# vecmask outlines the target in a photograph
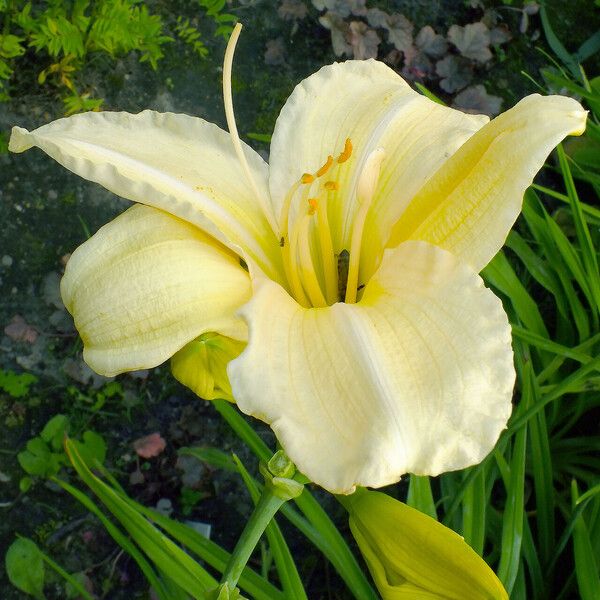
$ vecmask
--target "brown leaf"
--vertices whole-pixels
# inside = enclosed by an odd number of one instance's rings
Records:
[[[448,38],[456,47],[464,57],[469,58],[482,63],[486,62],[492,58],[492,54],[489,47],[490,43],[490,34],[488,29],[485,24],[481,22],[468,24],[464,27],[456,25],[452,25],[448,31]]]
[[[305,18],[307,13],[307,7],[302,0],[282,0],[278,10],[279,17],[284,20],[301,20]]]
[[[285,59],[284,57],[285,51],[285,47],[282,38],[278,37],[280,38],[266,41],[266,49],[264,54],[264,58],[265,64],[274,66],[275,65],[281,65],[285,63]]]
[[[502,98],[488,94],[483,85],[474,85],[467,88],[457,95],[454,100],[453,106],[465,112],[473,114],[485,114],[492,117],[500,113],[502,102]]]
[[[378,47],[381,40],[377,34],[373,29],[369,28],[367,24],[361,21],[351,21],[349,28],[349,42],[352,48],[354,58],[359,60],[372,58],[376,58],[378,53]]]
[[[448,45],[445,39],[442,35],[436,34],[434,30],[431,26],[427,25],[420,30],[415,41],[416,46],[427,55],[433,58],[441,58],[447,51]]]
[[[35,328],[27,323],[23,317],[19,315],[15,315],[9,324],[4,329],[5,334],[14,341],[24,342],[32,344],[37,340],[39,333]]]
[[[512,37],[510,31],[506,25],[502,24],[497,26],[490,30],[490,41],[491,45],[496,46],[502,45],[509,41]]]
[[[166,447],[166,441],[161,437],[160,433],[156,432],[138,439],[133,442],[133,447],[138,455],[143,458],[151,458],[157,456],[163,452]]]
[[[332,47],[336,56],[344,56],[342,55],[353,56],[353,51],[352,46],[348,43],[347,38],[350,32],[349,25],[337,14],[333,12],[328,12],[324,15],[319,17],[319,21],[323,26],[331,31]]]
[[[347,17],[351,15],[359,16],[363,16],[367,14],[367,10],[365,4],[366,0],[312,0],[313,5],[319,10],[325,10],[334,12],[341,17]]]
[[[412,36],[414,27],[413,23],[406,18],[403,14],[389,14],[377,8],[368,9],[367,20],[371,26],[385,29],[388,33],[388,41],[398,50],[405,52],[412,46],[413,38]]]
[[[443,90],[449,93],[453,93],[463,88],[469,84],[472,78],[472,73],[469,61],[462,57],[449,55],[436,63],[436,73],[441,77],[440,86]]]

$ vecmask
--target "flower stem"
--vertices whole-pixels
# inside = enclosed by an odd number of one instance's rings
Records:
[[[237,543],[224,572],[221,584],[228,584],[230,590],[235,589],[242,572],[266,528],[285,500],[274,493],[270,486],[266,485],[258,502]]]

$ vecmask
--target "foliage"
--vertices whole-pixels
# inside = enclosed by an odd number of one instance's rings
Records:
[[[228,40],[233,28],[233,26],[237,20],[237,16],[223,11],[226,5],[226,0],[197,0],[200,7],[206,10],[206,15],[212,18],[217,27],[215,33],[214,32],[215,37],[221,37],[225,40]]]
[[[49,81],[59,89],[67,114],[85,110],[98,110],[103,100],[92,98],[90,92],[80,92],[82,72],[94,54],[103,54],[113,59],[137,50],[141,62],[148,62],[155,69],[163,53],[162,46],[172,39],[163,33],[163,24],[160,16],[150,14],[147,7],[136,0],[101,0],[95,3],[88,0],[75,0],[68,2],[49,0],[34,3],[17,0],[0,7],[4,17],[4,31],[9,33],[0,36],[0,79],[9,80],[18,64],[15,59],[24,55],[28,47],[40,55],[48,64],[38,75],[38,83],[43,84]],[[6,100],[10,90],[5,82],[2,86],[2,99]]]
[[[35,375],[26,372],[18,374],[10,370],[4,370],[0,369],[0,388],[6,393],[13,398],[21,398],[27,395],[31,386],[37,382],[37,378]]]
[[[92,596],[85,589],[76,574],[72,576],[40,550],[34,542],[26,538],[18,538],[9,548],[5,557],[5,567],[11,583],[20,590],[41,600],[45,598],[43,591],[45,580],[45,574],[44,563],[48,565],[68,582],[71,589],[76,593],[77,597],[86,600],[92,600]],[[67,597],[75,597],[71,595]]]
[[[63,447],[63,440],[69,429],[69,420],[67,416],[58,413],[46,423],[39,436],[32,438],[28,441],[24,450],[20,452],[17,457],[20,465],[28,475],[21,480],[20,487],[24,492],[32,483],[31,477],[40,477],[47,478],[58,474],[61,468],[68,463]],[[102,464],[106,456],[106,444],[102,436],[90,430],[85,430],[82,435],[81,440],[74,442],[77,446],[79,453],[85,457],[91,465]]]

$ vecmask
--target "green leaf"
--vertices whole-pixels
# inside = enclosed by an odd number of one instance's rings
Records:
[[[85,463],[94,466],[96,463],[103,464],[106,457],[106,443],[102,436],[92,431],[88,430],[83,433],[82,441],[73,441],[78,451]]]
[[[235,463],[232,459],[230,455],[216,448],[202,447],[183,447],[178,450],[178,455],[191,456],[202,462],[206,463],[215,468],[237,473],[238,469]]]
[[[26,538],[18,538],[9,548],[5,557],[5,565],[8,576],[11,583],[20,590],[39,599],[45,598],[43,593],[44,581],[44,566],[41,554],[36,544],[32,541]]]
[[[575,569],[578,587],[581,595],[581,600],[597,600],[600,596],[600,579],[598,571],[599,566],[597,557],[594,552],[583,513],[582,511],[578,516],[575,522],[573,532],[573,537],[575,564]],[[571,489],[572,495],[573,505],[576,505],[578,498],[577,483],[573,480]]]
[[[437,514],[431,488],[430,481],[428,476],[418,476],[411,474],[410,476],[408,494],[406,503],[410,506],[437,520]]]
[[[18,460],[21,466],[28,474],[38,476],[45,476],[51,469],[52,464],[51,453],[46,443],[41,438],[37,437],[29,440],[26,446],[26,450],[21,452],[17,456]]]
[[[38,381],[38,378],[30,373],[23,373],[17,374],[9,369],[7,371],[0,369],[0,387],[13,398],[20,398],[27,395],[31,386]]]
[[[515,434],[512,449],[512,456],[510,464],[510,472],[505,482],[507,498],[503,518],[501,556],[498,568],[498,576],[509,594],[513,590],[521,564],[521,549],[523,534],[523,525],[525,517],[524,509],[525,468],[527,433],[527,427],[525,426]],[[530,362],[525,362],[518,371],[523,378],[523,384],[521,407],[526,408],[532,405],[532,388],[534,376]],[[520,362],[519,355],[516,354],[516,359]]]
[[[553,30],[551,25],[545,5],[543,3],[540,8],[540,14],[544,33],[550,47],[568,69],[575,78],[579,80],[580,74],[579,69],[575,59],[566,49]]]
[[[68,419],[65,415],[57,414],[48,421],[40,434],[40,437],[55,450],[60,450],[62,447],[63,439],[69,424]]]
[[[68,438],[65,442],[65,448],[72,463],[79,475],[118,520],[148,557],[162,570],[175,580],[177,584],[195,599],[203,600],[205,592],[217,586],[217,581],[203,568],[168,538],[152,525],[137,511],[101,480],[94,476],[78,453],[77,446]]]

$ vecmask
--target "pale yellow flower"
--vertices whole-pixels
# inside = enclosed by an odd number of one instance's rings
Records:
[[[241,410],[269,422],[289,456],[307,476],[329,490],[348,493],[357,485],[380,486],[397,481],[403,473],[434,474],[478,463],[492,449],[510,414],[514,374],[508,322],[499,300],[485,287],[478,273],[501,247],[520,210],[523,193],[553,147],[566,135],[582,133],[586,114],[574,99],[532,95],[493,121],[438,105],[413,91],[393,70],[374,60],[328,65],[298,84],[284,106],[274,129],[269,165],[237,136],[230,94],[231,46],[225,67],[225,97],[231,135],[199,118],[168,113],[88,113],[61,119],[32,131],[14,128],[9,148],[17,153],[36,145],[70,170],[138,203],[100,230],[71,256],[62,283],[62,295],[84,342],[86,362],[96,371],[108,375],[158,365],[207,331],[248,342],[248,346],[227,368],[233,395]]]
[[[364,557],[383,600],[508,600],[508,594],[493,571],[459,535],[430,517],[382,493],[360,490],[348,499],[351,530]]]

